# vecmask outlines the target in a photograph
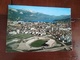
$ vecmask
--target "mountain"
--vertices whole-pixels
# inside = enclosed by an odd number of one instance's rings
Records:
[[[61,20],[65,19],[63,20],[67,19],[70,20],[70,15],[65,15],[57,16],[49,15],[37,12],[36,12],[29,10],[17,9],[9,8],[8,11],[8,19],[14,21],[26,21],[24,22],[30,21],[34,22],[38,21],[43,22],[41,21],[46,22],[52,22],[57,20]]]

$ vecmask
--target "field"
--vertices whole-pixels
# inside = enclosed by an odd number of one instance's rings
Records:
[[[16,38],[21,39],[26,39],[32,37],[32,35],[30,34],[22,34],[10,35],[11,34],[7,35],[7,42],[11,41],[11,40]]]
[[[43,40],[39,40],[35,41],[32,43],[31,44],[32,47],[40,47],[46,42]]]

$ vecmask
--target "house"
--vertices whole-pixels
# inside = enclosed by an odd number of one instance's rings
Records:
[[[16,35],[18,33],[16,31],[13,31],[9,32],[9,34]]]

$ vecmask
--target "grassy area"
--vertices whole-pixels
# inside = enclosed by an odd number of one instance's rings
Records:
[[[10,48],[8,44],[6,47],[6,52],[19,52],[15,50],[14,51],[11,47]]]
[[[41,47],[43,43],[44,45],[45,41],[40,39],[40,40],[35,41],[30,45],[33,47]]]
[[[7,42],[10,41],[15,38],[22,39],[26,39],[30,37],[32,37],[32,35],[30,34],[17,34],[15,35],[7,35]]]

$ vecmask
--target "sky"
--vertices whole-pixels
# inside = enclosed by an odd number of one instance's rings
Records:
[[[35,12],[39,12],[44,14],[57,16],[64,15],[71,15],[71,8],[67,8],[55,7],[49,7],[37,6],[29,6],[25,5],[27,6],[23,5],[8,5],[8,8],[21,9],[26,10],[30,10]]]

